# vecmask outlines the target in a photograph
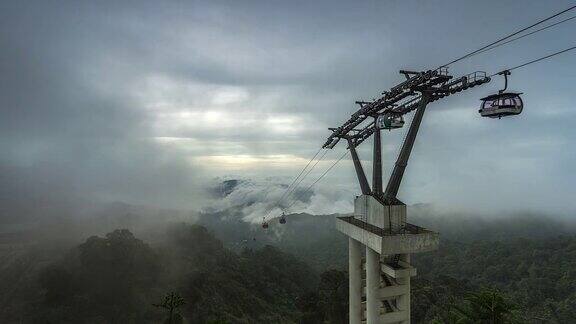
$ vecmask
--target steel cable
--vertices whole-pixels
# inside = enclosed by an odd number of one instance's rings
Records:
[[[453,60],[446,64],[440,66],[438,69],[445,67],[462,60],[470,57],[484,50],[508,39],[545,22],[556,17],[576,8],[576,5],[574,5],[553,15],[543,19],[527,27],[521,29],[508,35],[501,38],[491,43],[469,53],[465,55]]]
[[[491,50],[498,47],[508,44],[512,42],[523,38],[545,30],[576,18],[576,16],[572,16],[572,17],[567,18],[555,23],[538,29],[526,34],[516,37],[505,42],[500,43],[481,51],[473,55],[475,55],[480,54]]]
[[[348,151],[346,151],[326,170],[325,171],[322,175],[308,186],[305,191],[300,194],[300,198],[301,198],[311,190],[316,183],[317,183],[331,170],[348,154]],[[290,208],[295,204],[297,200],[296,199],[286,208],[287,210]]]
[[[506,71],[510,71],[538,62],[552,57],[572,50],[576,49],[576,45],[568,48],[536,59],[524,63],[504,70],[490,75],[490,77],[501,74],[502,72]]]
[[[286,189],[280,198],[273,204],[267,208],[264,214],[264,220],[268,217],[269,213],[285,199],[289,198],[292,193],[299,185],[311,172],[322,159],[323,159],[327,152],[326,149],[324,152],[316,162],[312,166],[306,173],[304,173],[308,167],[316,158],[322,149],[322,146],[308,162],[304,168],[300,172],[298,175]]]

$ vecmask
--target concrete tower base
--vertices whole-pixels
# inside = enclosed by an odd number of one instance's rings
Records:
[[[365,323],[369,324],[384,323],[410,323],[410,278],[416,275],[416,269],[410,265],[410,254],[435,250],[439,243],[439,234],[414,225],[406,223],[406,205],[386,206],[372,196],[358,196],[355,201],[355,211],[353,216],[338,218],[336,224],[337,229],[349,237],[349,291],[350,323]],[[363,251],[365,256],[363,262],[362,255]],[[362,278],[365,274],[364,285]]]

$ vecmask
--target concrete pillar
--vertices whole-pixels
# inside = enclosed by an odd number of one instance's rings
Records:
[[[366,247],[366,314],[367,324],[375,324],[379,323],[381,302],[379,299],[378,292],[380,288],[381,281],[380,272],[380,258],[379,254],[367,246]]]
[[[406,278],[397,279],[400,285],[407,285],[408,291],[409,292],[405,294],[398,297],[397,304],[399,311],[406,311],[408,320],[400,323],[405,324],[410,324],[410,317],[411,319],[410,312],[411,307],[410,292],[410,283],[411,279],[410,276],[404,277]],[[410,254],[401,254],[401,260],[409,264],[410,262]]]
[[[349,324],[361,324],[362,320],[362,246],[364,245],[352,238],[349,238]]]

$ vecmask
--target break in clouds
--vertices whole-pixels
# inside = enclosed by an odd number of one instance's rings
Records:
[[[402,78],[396,73],[400,68],[428,69],[464,52],[481,40],[500,35],[498,15],[489,6],[454,2],[455,18],[438,22],[434,5],[423,2],[399,7],[398,3],[292,2],[164,2],[160,3],[43,1],[36,4],[5,0],[0,7],[0,151],[0,191],[3,218],[18,222],[19,214],[34,213],[26,205],[42,206],[39,215],[89,202],[113,201],[185,209],[215,207],[208,191],[222,179],[252,179],[216,204],[221,208],[253,202],[242,209],[246,220],[260,219],[264,210],[278,207],[270,205],[328,136],[327,127],[337,126],[354,111],[353,100],[372,98]],[[575,99],[571,88],[576,78],[573,58],[563,58],[511,76],[512,86],[525,92],[526,109],[522,117],[512,120],[481,120],[476,114],[478,98],[500,87],[499,81],[429,107],[400,195],[408,203],[423,203],[488,211],[526,209],[568,213],[573,211],[575,161],[574,148]],[[328,213],[350,211],[357,186],[350,160],[345,159],[309,196],[295,202],[291,212]],[[520,51],[503,50],[499,56],[481,56],[452,70],[456,75],[478,70],[494,71],[525,54],[528,60],[542,51],[524,44]],[[391,168],[402,132],[384,136],[385,167]],[[411,11],[428,12],[408,27],[401,18]],[[317,167],[324,171],[345,148],[341,147]],[[570,35],[542,41],[552,49]],[[473,40],[463,32],[469,23],[477,32]],[[536,17],[540,3],[524,5]],[[363,154],[365,168],[371,168],[367,149]],[[547,80],[531,77],[546,69]],[[426,29],[432,20],[437,29]]]
[[[313,190],[307,190],[309,186],[288,187],[284,181],[289,179],[268,178],[264,180],[256,181],[249,179],[231,179],[220,181],[210,188],[212,198],[203,210],[207,212],[223,212],[224,217],[235,217],[239,211],[242,220],[253,223],[258,223],[265,217],[267,219],[278,218],[283,212],[287,214],[294,213],[307,213],[312,215],[341,213],[353,210],[352,198],[355,192],[343,186],[331,187],[320,185]]]

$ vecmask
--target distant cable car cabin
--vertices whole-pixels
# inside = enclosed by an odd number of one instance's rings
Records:
[[[263,218],[262,224],[262,228],[265,229],[267,229],[269,226],[267,222],[266,223],[265,218]]]
[[[404,120],[402,115],[401,114],[389,113],[384,113],[377,118],[376,122],[376,126],[380,129],[386,129],[390,130],[399,128],[403,127],[404,123]]]
[[[498,75],[504,75],[505,79],[505,85],[504,89],[500,90],[498,94],[494,94],[481,99],[482,103],[479,112],[482,117],[499,118],[506,116],[517,115],[521,113],[523,109],[523,102],[520,96],[522,93],[504,92],[507,88],[507,76],[511,74],[508,70],[501,72]]]
[[[279,220],[280,225],[281,224],[286,224],[285,212],[284,214],[283,212]]]

